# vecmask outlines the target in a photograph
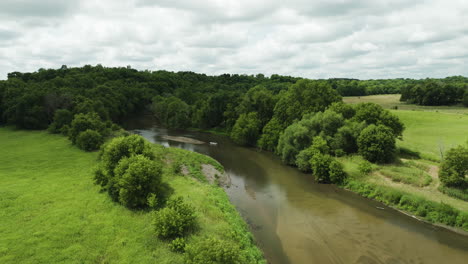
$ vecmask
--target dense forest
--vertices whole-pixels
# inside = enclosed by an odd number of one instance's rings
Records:
[[[431,106],[444,105],[452,105],[458,103],[462,103],[466,106],[468,106],[468,78],[460,76],[454,76],[439,80],[431,79],[425,80],[409,85],[402,87],[400,101],[404,101],[420,105],[427,105]]]
[[[369,103],[351,107],[341,102],[341,96],[402,92],[402,99],[422,104],[445,104],[457,102],[465,92],[468,78],[458,76],[435,80],[392,79],[388,80],[366,80],[344,79],[312,80],[286,76],[274,75],[267,77],[261,74],[247,75],[227,74],[212,76],[190,72],[140,71],[130,68],[107,68],[100,65],[94,66],[87,65],[79,68],[41,69],[33,73],[15,72],[8,74],[8,80],[0,82],[0,121],[28,129],[48,129],[53,133],[62,133],[68,136],[73,143],[86,150],[97,150],[107,137],[119,131],[118,125],[125,117],[144,111],[151,111],[162,125],[170,128],[183,129],[192,127],[206,130],[215,129],[228,133],[236,143],[276,152],[286,164],[296,165],[303,171],[312,170],[308,162],[317,151],[324,155],[323,160],[327,164],[331,162],[331,156],[338,156],[358,152],[370,161],[381,162],[390,161],[395,151],[395,139],[402,136],[403,125],[393,114],[377,105]],[[426,91],[427,96],[413,91]]]

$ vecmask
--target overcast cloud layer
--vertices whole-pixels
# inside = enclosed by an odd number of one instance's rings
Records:
[[[137,69],[184,71],[192,71],[210,74],[234,73],[247,74],[263,73],[269,75],[274,73],[313,78],[350,77],[362,79],[408,77],[412,78],[441,77],[453,75],[468,75],[468,0],[329,0],[325,1],[311,0],[193,0],[189,1],[173,0],[135,0],[131,1],[91,0],[78,1],[70,0],[0,0],[0,79],[5,79],[8,72],[17,71],[35,71],[40,68],[57,68],[64,64],[70,66],[94,65],[100,63],[105,66],[131,66]]]

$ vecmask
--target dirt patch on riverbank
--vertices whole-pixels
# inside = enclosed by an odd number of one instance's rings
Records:
[[[192,144],[196,144],[200,145],[201,144],[205,144],[205,142],[191,138],[179,136],[171,136],[165,135],[160,138],[167,140],[179,142]]]
[[[202,173],[211,184],[216,184],[223,187],[230,187],[231,183],[231,180],[229,176],[225,173],[218,171],[213,165],[207,164],[202,164]]]

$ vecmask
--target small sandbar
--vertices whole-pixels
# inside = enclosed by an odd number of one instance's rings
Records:
[[[168,140],[185,143],[194,144],[205,144],[205,142],[198,140],[186,137],[176,136],[171,136],[165,135],[160,137],[163,139]]]

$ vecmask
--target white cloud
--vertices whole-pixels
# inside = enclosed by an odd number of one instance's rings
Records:
[[[39,2],[34,0],[4,0],[0,4],[0,78],[4,79],[9,71],[34,71],[40,68],[57,68],[64,64],[71,66],[100,63],[107,66],[131,66],[137,69],[187,71],[203,72],[208,74],[237,73],[254,74],[258,73],[271,74],[275,73],[314,78],[343,77],[363,78],[426,77],[443,77],[449,75],[468,75],[466,68],[468,64],[468,25],[466,21],[468,2],[461,0],[446,1],[442,0],[332,0],[328,1],[294,0],[285,2],[280,0],[210,0],[204,1],[160,0],[96,1],[92,0],[74,1],[44,0]]]

